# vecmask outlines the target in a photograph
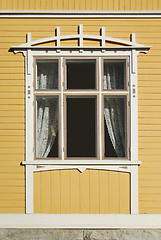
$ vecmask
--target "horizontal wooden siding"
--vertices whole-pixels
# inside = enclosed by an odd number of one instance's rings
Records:
[[[117,11],[118,10],[161,10],[161,0],[139,0],[141,1],[135,0],[83,0],[32,0],[23,0],[19,1],[13,0],[0,0],[0,9],[3,10],[113,10]]]

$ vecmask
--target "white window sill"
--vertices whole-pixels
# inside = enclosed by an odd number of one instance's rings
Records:
[[[80,160],[82,161],[78,160],[36,160],[32,161],[24,161],[23,160],[22,165],[60,165],[58,166],[65,165],[84,165],[82,166],[93,165],[100,166],[113,165],[122,166],[122,165],[126,166],[135,165],[140,165],[141,163],[141,161],[137,161],[121,160]]]

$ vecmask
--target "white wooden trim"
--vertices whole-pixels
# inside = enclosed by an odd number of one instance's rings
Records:
[[[79,36],[78,34],[79,38],[79,43],[78,43],[81,48],[83,47],[83,24],[80,24],[78,30],[78,32]],[[77,36],[76,37],[77,39]]]
[[[27,74],[30,75],[31,75],[32,71],[32,62],[30,61],[31,57],[31,50],[29,49],[27,49]]]
[[[36,50],[40,50],[40,51],[44,50],[55,51],[57,53],[63,52],[62,51],[62,50],[66,51],[70,49],[70,53],[72,51],[76,51],[76,50],[80,51],[81,49],[86,50],[92,51],[95,50],[100,50],[104,53],[105,49],[107,51],[113,50],[114,51],[118,50],[117,51],[121,50],[124,51],[134,49],[138,50],[138,51],[147,53],[151,46],[129,46],[105,46],[107,47],[98,46],[100,47],[96,46],[89,47],[85,46],[82,47],[78,46],[60,46],[62,47],[54,46],[26,46],[28,45],[23,46],[19,45],[21,46],[11,46],[11,50],[14,49],[15,49],[14,51],[15,53],[22,52],[27,49]],[[56,41],[57,39],[53,40]],[[68,38],[69,40],[71,39],[69,38]]]
[[[25,169],[26,173],[25,175],[26,177],[26,202],[25,200],[26,211],[27,215],[29,212],[30,214],[33,213],[34,208],[33,205],[33,168],[34,170],[33,166],[29,165],[27,165]]]
[[[101,30],[102,41],[101,44],[102,47],[105,47],[105,27],[102,27]]]
[[[82,49],[83,47],[83,43],[84,39],[100,40],[101,44],[105,49],[105,42],[120,43],[118,44],[125,45],[121,47],[117,47],[120,49],[129,47],[133,49],[148,49],[149,47],[150,46],[145,46],[141,44],[136,43],[135,40],[135,33],[131,34],[131,39],[132,40],[128,41],[121,39],[105,36],[105,27],[101,28],[100,36],[98,35],[92,35],[84,34],[83,31],[83,24],[80,24],[78,27],[78,34],[70,35],[60,35],[60,28],[57,28],[56,31],[56,36],[52,37],[45,38],[32,41],[31,40],[31,33],[28,33],[27,36],[27,42],[18,46],[14,46],[10,48],[17,49],[22,49],[27,48],[30,52],[32,48],[39,48],[39,46],[34,46],[36,45],[44,43],[51,42],[55,41],[58,45],[55,47],[61,48],[61,40],[67,40],[74,39],[78,39],[78,45],[76,48],[80,47],[78,48]],[[45,47],[50,49],[51,47],[52,46],[48,47]],[[68,47],[68,49],[70,48],[72,47]],[[107,47],[110,48],[111,50],[111,47]],[[42,46],[41,46],[41,47],[45,48]]]
[[[57,27],[56,30],[57,41],[56,44],[59,48],[60,44],[60,27]]]
[[[134,162],[138,161],[138,102],[137,83],[137,59],[138,53],[133,49],[131,53],[131,57],[130,74],[130,102],[131,106],[130,111],[130,118],[131,118],[130,122],[131,126],[130,145],[130,149],[131,161]],[[131,168],[130,184],[131,194],[131,214],[138,214],[138,167],[134,166],[132,167]],[[132,40],[135,45],[135,36],[133,33],[132,38]]]
[[[110,95],[116,94],[123,95],[128,94],[128,91],[124,90],[121,91],[121,90],[116,91],[112,90],[105,90],[101,91],[101,94],[102,93]],[[90,94],[94,94],[99,93],[99,91],[97,90],[91,90],[87,91],[85,90],[79,91],[81,90],[76,90],[72,91],[73,94],[89,94],[90,91],[90,93]],[[48,94],[57,94],[62,92],[58,90],[56,90],[56,91],[48,90]],[[38,94],[42,94],[42,91],[37,90],[32,93]],[[70,90],[65,90],[64,93],[67,94],[71,94],[71,92]]]
[[[52,165],[37,165],[37,169],[36,167],[33,171],[34,172],[49,171],[54,170],[68,170],[66,169],[70,170],[73,169],[77,170],[81,172],[85,171],[86,169],[99,170],[104,170],[111,171],[122,172],[131,173],[131,168],[130,168],[126,166],[122,166],[122,167],[115,165],[117,166],[107,166],[91,165],[87,166],[87,167],[82,165],[78,165],[74,166],[75,165],[68,166],[64,165],[60,166],[61,165],[56,166]]]
[[[25,54],[25,84],[26,112],[25,116],[26,120],[25,134],[26,138],[26,143],[25,156],[26,162],[28,162],[32,159],[34,159],[34,125],[33,96],[33,59],[31,50],[27,50],[27,54]],[[25,167],[26,187],[26,194],[25,192],[26,200],[25,198],[26,213],[33,213],[33,170],[36,166],[28,165]],[[26,41],[30,42],[30,35],[29,34]]]
[[[114,229],[118,228],[123,229],[161,229],[161,214],[137,214],[139,215],[129,214],[0,214],[0,228],[32,228],[30,229],[39,228],[43,229],[47,228],[56,229],[60,228],[71,229]]]
[[[23,161],[22,164],[25,165],[57,165],[61,166],[63,164],[64,165],[82,165],[86,166],[93,165],[102,165],[106,166],[111,165],[115,165],[119,166],[121,165],[125,166],[136,165],[140,165],[141,163],[140,161],[134,162],[135,161],[121,160],[101,160],[103,161],[97,160],[63,160],[65,161],[59,160],[35,160],[33,161]],[[62,164],[61,163],[62,161]]]
[[[116,48],[118,49],[110,48],[103,48],[99,47],[95,48],[91,47],[83,47],[83,53],[81,53],[81,57],[96,57],[96,58],[100,56],[105,57],[112,57],[110,58],[116,57],[121,58],[128,57],[132,54],[131,53],[132,48]],[[52,56],[59,57],[78,57],[80,54],[80,48],[75,48],[73,49],[68,47],[66,48],[55,48],[47,49],[44,47],[45,48],[37,49],[31,49],[32,55],[33,56],[44,57],[54,57]],[[26,53],[26,48],[23,49],[15,50],[14,49],[14,53],[22,53],[25,57]],[[136,49],[137,52],[142,52],[146,53],[149,51],[146,49]],[[45,51],[48,50],[47,52]]]
[[[134,166],[132,167],[131,168],[131,180],[130,178],[131,184],[131,214],[138,214],[138,167]]]
[[[130,115],[131,119],[131,140],[130,138],[131,146],[131,161],[135,161],[134,162],[138,161],[138,92],[137,73],[137,54],[138,53],[134,52],[131,57],[131,61],[134,66],[131,67],[131,71],[130,78],[131,78],[130,83],[130,97],[131,111]]]
[[[71,11],[63,10],[62,11],[58,10],[0,10],[0,18],[50,18],[105,18],[103,19],[110,18],[161,18],[161,10],[142,10],[118,11],[114,11],[108,10],[110,11],[102,10],[91,11],[85,10],[75,10]]]

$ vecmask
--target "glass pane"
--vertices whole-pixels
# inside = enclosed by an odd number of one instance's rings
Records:
[[[37,113],[36,126],[36,156],[37,158],[58,157],[58,147],[59,129],[58,110],[59,112],[58,97],[42,97],[42,96],[36,98],[36,109]]]
[[[114,89],[126,89],[126,60],[104,60],[104,89],[109,89],[107,90]]]
[[[96,127],[97,123],[96,118],[96,97],[82,97],[78,98],[74,97],[73,98],[69,97],[67,99],[67,157],[96,157]]]
[[[36,85],[36,89],[42,90],[53,89],[58,89],[58,60],[38,60],[37,63],[37,76]]]
[[[96,61],[94,60],[89,59],[87,60],[67,60],[66,65],[67,82],[66,85],[67,89],[96,89]]]
[[[126,96],[114,97],[105,96],[104,99],[104,135],[105,145],[104,143],[105,149],[105,157],[126,157],[127,155],[126,139],[127,133],[127,123],[126,119],[127,113],[126,109],[127,109],[126,105],[127,103]]]

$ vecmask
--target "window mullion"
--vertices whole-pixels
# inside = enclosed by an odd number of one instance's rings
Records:
[[[61,71],[60,75],[61,79],[61,87],[60,85],[61,93],[61,155],[63,161],[64,159],[64,146],[65,148],[64,143],[64,123],[65,125],[64,120],[64,96],[63,91],[64,81],[63,62],[63,57],[61,57],[60,60],[60,67],[61,65],[60,70],[61,68],[60,72]]]
[[[98,74],[99,82],[98,80],[99,84],[99,114],[98,112],[99,116],[99,129],[98,127],[99,131],[99,150],[100,148],[98,159],[102,160],[102,125],[101,127],[102,123],[102,75],[103,77],[102,70],[101,57],[99,57],[98,62]]]

